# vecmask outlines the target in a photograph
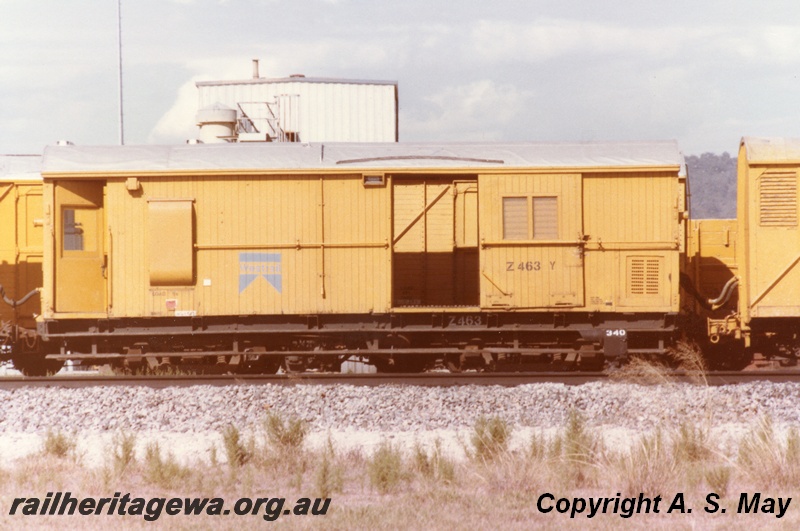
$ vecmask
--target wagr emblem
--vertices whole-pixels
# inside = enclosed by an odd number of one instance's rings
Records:
[[[242,293],[257,277],[262,277],[280,293],[282,292],[281,253],[247,253],[243,252],[239,254],[239,293]]]

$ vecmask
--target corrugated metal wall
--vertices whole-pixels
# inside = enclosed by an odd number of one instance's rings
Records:
[[[396,84],[375,84],[340,81],[320,81],[264,80],[256,83],[252,82],[235,83],[227,82],[218,84],[198,83],[200,109],[219,102],[234,108],[241,102],[270,102],[280,95],[297,95],[297,115],[290,118],[285,129],[292,127],[296,123],[299,127],[299,140],[303,142],[397,142],[397,115]]]

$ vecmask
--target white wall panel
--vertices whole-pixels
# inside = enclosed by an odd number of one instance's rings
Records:
[[[235,109],[240,102],[271,102],[284,95],[296,96],[296,112],[292,113],[291,122],[284,125],[284,130],[292,130],[292,124],[299,125],[300,142],[397,142],[397,85],[391,82],[364,82],[340,80],[320,80],[308,78],[290,79],[273,80],[265,79],[237,82],[201,82],[197,83],[199,94],[199,110],[219,102]]]

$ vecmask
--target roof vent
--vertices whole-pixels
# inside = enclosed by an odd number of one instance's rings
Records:
[[[72,146],[75,144],[74,143],[68,140],[59,140],[54,144],[57,146],[62,146],[60,147],[67,146]]]
[[[218,143],[231,141],[235,139],[234,135],[237,119],[237,111],[220,103],[218,103],[200,110],[197,114],[197,124],[200,128],[200,140],[205,143]]]
[[[303,74],[293,74],[288,77],[292,78],[303,78],[307,77]]]

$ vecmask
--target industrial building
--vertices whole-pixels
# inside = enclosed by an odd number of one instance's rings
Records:
[[[198,107],[197,122],[201,129],[200,140],[205,143],[229,142],[398,142],[398,85],[396,81],[358,80],[310,77],[298,74],[283,78],[266,78],[260,76],[257,60],[253,60],[253,78],[239,81],[201,81],[196,83],[198,90]]]

